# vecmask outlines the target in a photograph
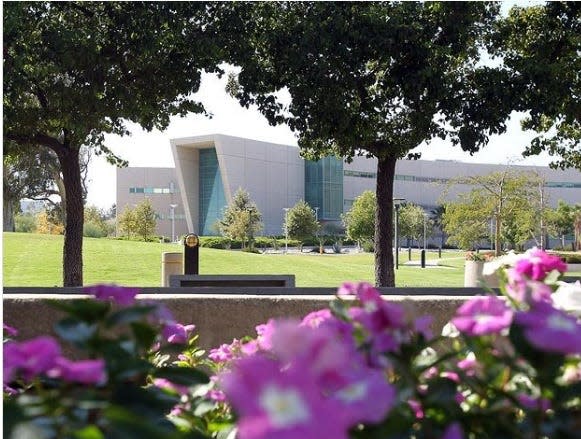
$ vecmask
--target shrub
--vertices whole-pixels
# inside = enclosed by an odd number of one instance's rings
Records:
[[[32,233],[36,231],[36,219],[33,215],[27,214],[17,214],[14,219],[15,223],[15,231],[25,233]]]
[[[62,356],[58,342],[47,335],[23,342],[9,341],[4,344],[4,433],[6,437],[174,437],[305,438],[452,438],[517,437],[522,438],[577,437],[581,413],[581,326],[581,285],[557,283],[566,266],[560,259],[535,249],[516,259],[508,270],[500,272],[502,299],[495,294],[472,297],[460,306],[440,336],[430,332],[431,316],[412,315],[409,308],[383,298],[370,284],[344,283],[329,308],[310,313],[301,320],[287,318],[270,320],[256,328],[257,336],[233,341],[210,351],[207,357],[197,348],[193,325],[177,324],[166,308],[134,300],[137,290],[98,285],[87,290],[96,300],[52,302],[65,316],[54,329],[59,336],[84,351],[88,360],[73,361]],[[214,375],[210,378],[198,369],[202,365]],[[11,339],[15,331],[5,326]]]
[[[100,227],[100,225],[94,223],[94,222],[88,221],[90,222],[85,222],[83,228],[83,236],[93,238],[101,238],[107,236],[105,231]]]

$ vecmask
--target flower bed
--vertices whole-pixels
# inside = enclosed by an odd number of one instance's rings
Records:
[[[101,285],[88,290],[96,299],[71,303],[53,302],[54,306],[68,314],[55,328],[61,339],[86,352],[85,360],[72,361],[62,356],[59,342],[48,336],[18,342],[16,331],[6,326],[8,341],[4,343],[5,437],[73,437],[84,438],[131,437],[314,438],[417,438],[506,437],[538,438],[574,437],[581,429],[581,324],[576,315],[560,308],[579,309],[580,284],[562,285],[557,282],[565,267],[561,261],[536,250],[529,252],[509,269],[498,273],[505,297],[477,296],[460,307],[442,335],[430,333],[430,317],[409,315],[401,306],[385,300],[368,284],[343,284],[331,306],[299,320],[275,319],[257,327],[257,335],[220,346],[207,354],[196,346],[195,327],[178,323],[162,306],[135,301],[136,290]]]

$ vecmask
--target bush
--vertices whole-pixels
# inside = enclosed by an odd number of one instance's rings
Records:
[[[15,223],[15,231],[23,233],[32,233],[36,231],[36,219],[33,215],[27,214],[17,214],[14,219]]]
[[[206,437],[277,438],[444,438],[578,438],[581,411],[581,329],[580,285],[557,283],[565,265],[558,258],[536,250],[528,252],[501,276],[509,283],[501,291],[507,301],[493,293],[467,299],[440,334],[431,334],[431,316],[411,315],[411,309],[386,299],[369,284],[345,283],[329,308],[310,313],[302,319],[272,319],[256,328],[257,336],[238,339],[205,353],[197,348],[193,325],[178,324],[163,306],[135,300],[138,290],[103,285],[87,289],[97,300],[50,302],[66,317],[55,325],[55,333],[84,352],[87,360],[74,361],[63,356],[58,342],[49,335],[18,343],[15,329],[4,326],[10,339],[4,343],[4,437],[107,437],[180,438]],[[214,375],[210,378],[199,367]]]
[[[93,222],[89,221],[90,222],[85,222],[83,228],[83,235],[84,237],[95,238],[102,238],[107,236],[107,233],[97,224]]]
[[[571,264],[581,264],[581,253],[579,252],[574,253],[572,252],[551,252],[549,253],[559,257],[563,262]]]
[[[362,248],[364,252],[373,253],[374,251],[374,242],[370,240],[364,240],[361,245]]]

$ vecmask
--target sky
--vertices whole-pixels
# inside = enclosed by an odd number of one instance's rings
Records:
[[[220,79],[214,74],[203,74],[200,90],[195,96],[213,116],[191,115],[183,118],[175,116],[164,133],[157,130],[146,132],[135,124],[127,123],[132,136],[122,136],[106,135],[106,146],[119,156],[128,161],[130,167],[174,167],[169,139],[210,134],[223,134],[289,145],[297,145],[296,137],[287,126],[270,126],[264,117],[254,108],[245,109],[225,92],[226,74]],[[503,135],[491,137],[488,145],[472,156],[446,141],[434,140],[428,145],[421,145],[413,152],[422,152],[422,159],[430,160],[441,159],[480,163],[515,164],[545,166],[551,161],[549,156],[545,154],[525,159],[520,155],[535,134],[521,131],[520,124],[521,115],[515,115],[507,122],[507,132]],[[116,168],[106,162],[102,156],[94,156],[89,168],[87,204],[107,209],[115,202],[116,192]],[[504,13],[514,2],[504,2],[502,8]],[[530,2],[516,2],[519,6]]]

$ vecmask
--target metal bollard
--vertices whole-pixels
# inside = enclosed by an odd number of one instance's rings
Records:
[[[421,268],[425,268],[426,264],[426,254],[425,256],[426,251],[422,249],[420,254],[421,260]]]

